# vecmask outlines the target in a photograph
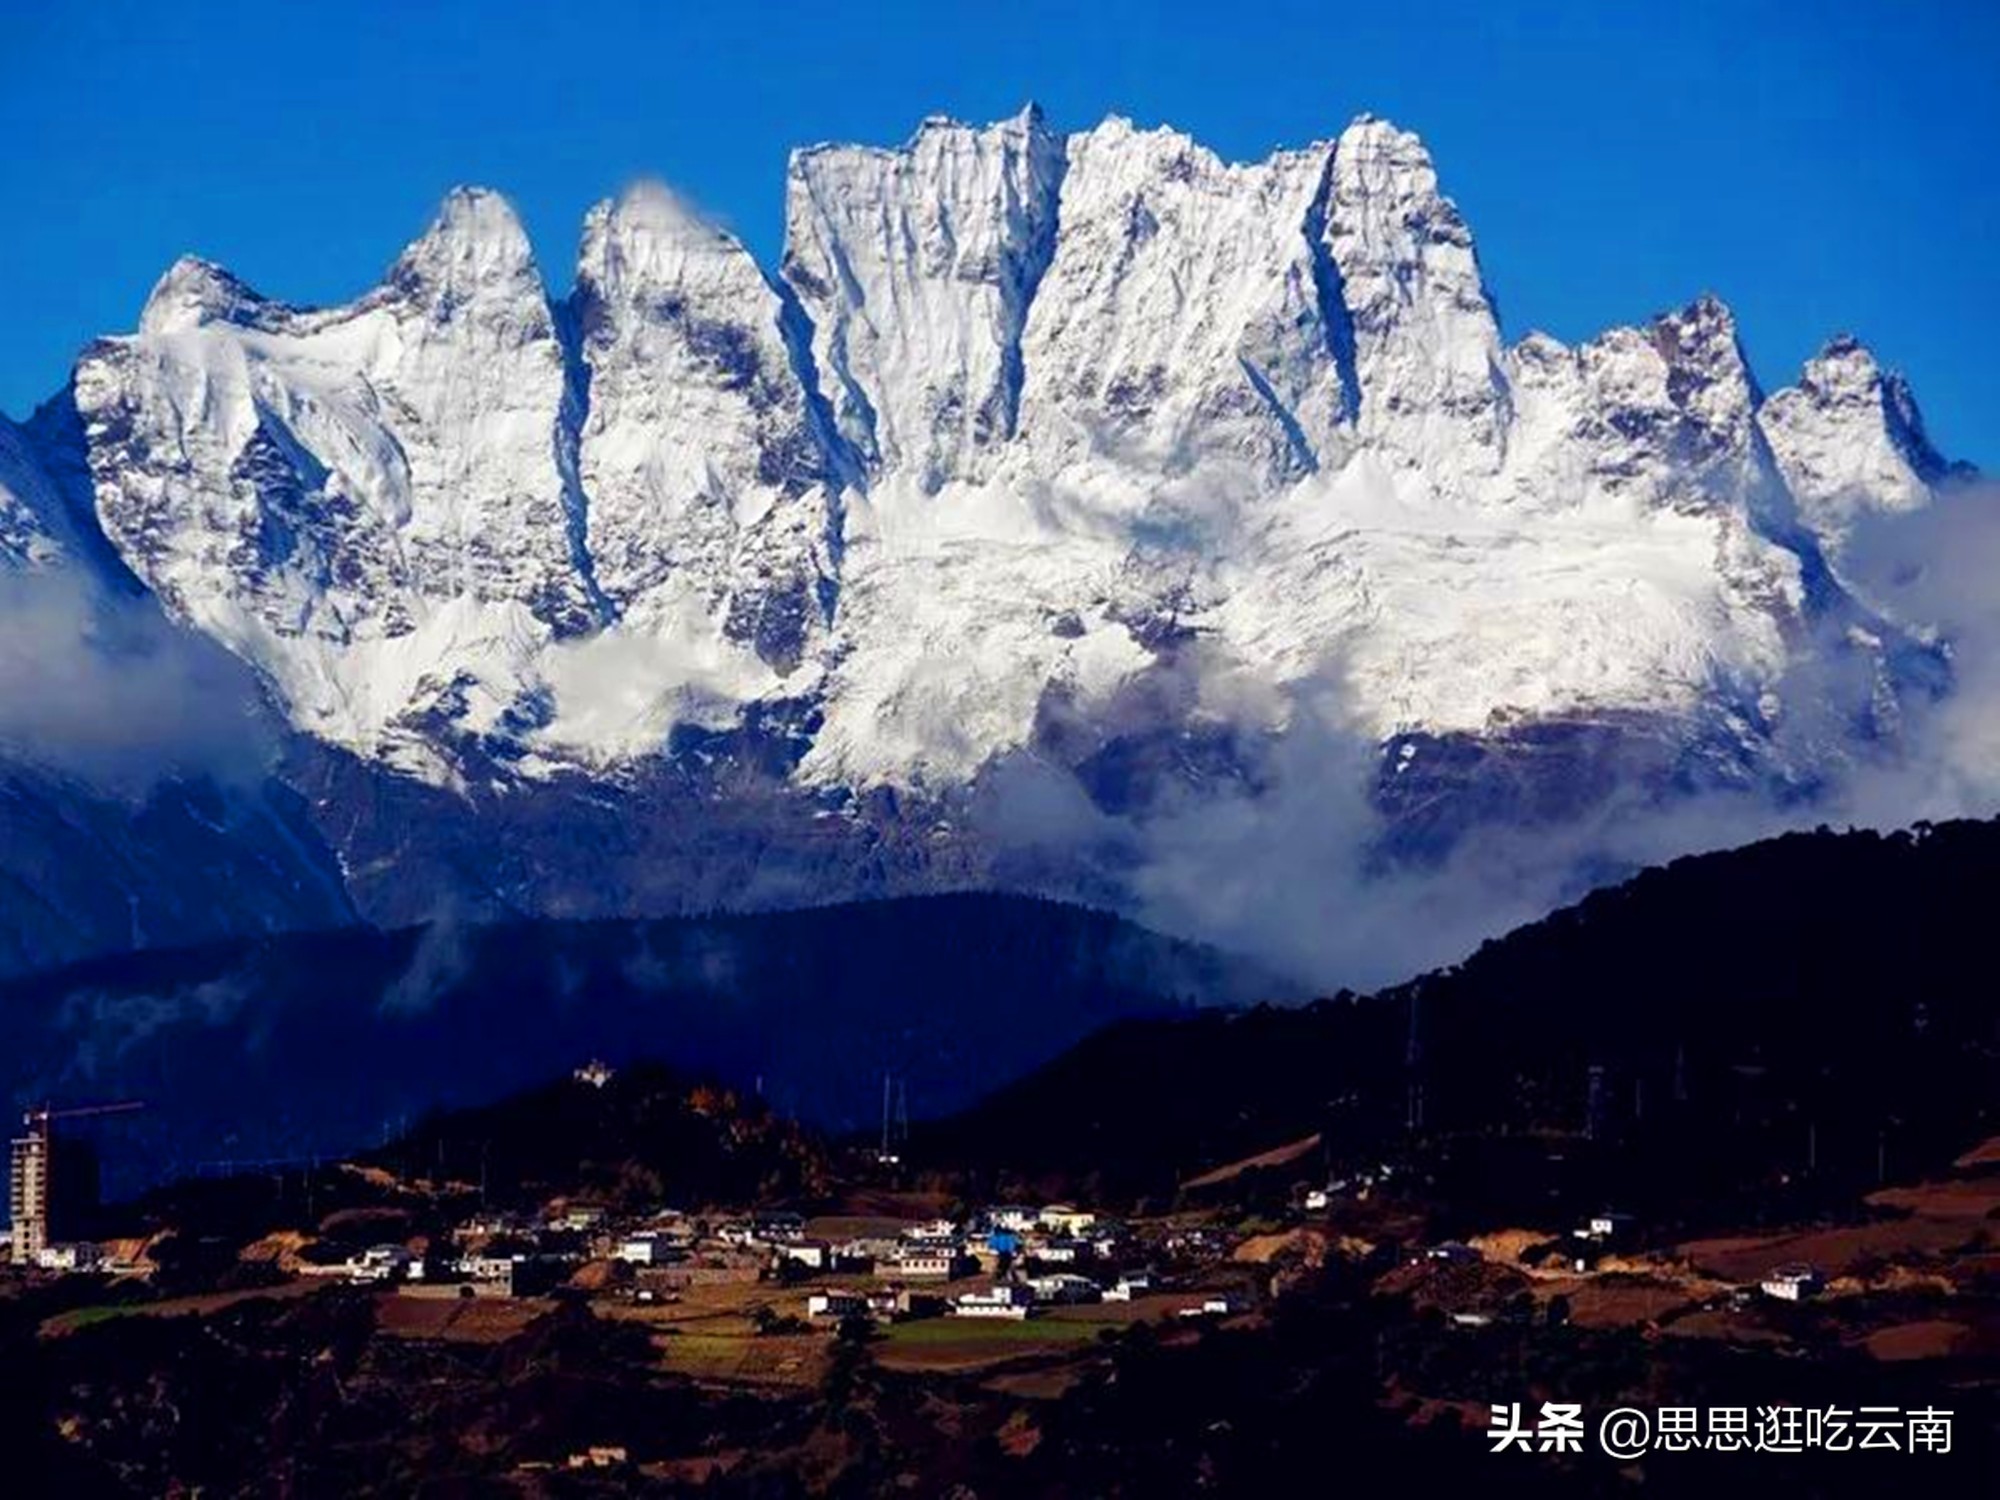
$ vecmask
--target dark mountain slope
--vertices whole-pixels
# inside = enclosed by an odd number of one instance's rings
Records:
[[[103,1130],[105,1149],[141,1181],[221,1158],[241,1161],[356,1149],[435,1108],[488,1101],[599,1055],[614,1063],[647,1056],[761,1091],[774,1108],[831,1128],[874,1125],[886,1070],[905,1080],[910,1111],[920,1115],[959,1108],[1116,1018],[1269,993],[1262,976],[1213,951],[1168,940],[1102,913],[1029,898],[966,894],[728,918],[342,930],[118,957],[0,985],[0,1053],[13,1099],[143,1097],[153,1108]]]
[[[94,953],[170,943],[185,944],[252,932],[322,928],[356,920],[335,856],[315,831],[302,800],[275,779],[257,787],[224,788],[205,778],[164,780],[137,795],[122,796],[0,754],[0,977],[48,968]]]
[[[1155,1191],[1194,1171],[1324,1127],[1335,1165],[1425,1137],[1534,1137],[1584,1142],[1573,1158],[1619,1142],[1622,1173],[1606,1192],[1726,1193],[1783,1180],[1852,1185],[1941,1156],[2000,1119],[2000,956],[1990,911],[2000,872],[2000,824],[1960,822],[1895,834],[1803,832],[1735,851],[1677,860],[1486,945],[1463,964],[1367,998],[1345,996],[1304,1007],[1118,1024],[962,1116],[925,1132],[926,1156]]]

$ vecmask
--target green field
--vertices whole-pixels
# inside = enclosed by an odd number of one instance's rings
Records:
[[[92,1325],[145,1310],[142,1306],[130,1304],[113,1304],[82,1307],[53,1317],[42,1325],[43,1335],[58,1335],[73,1332]]]
[[[889,1325],[879,1347],[879,1358],[890,1367],[919,1368],[971,1368],[1038,1352],[1056,1352],[1094,1342],[1104,1324],[1033,1319],[1022,1321],[944,1317]]]

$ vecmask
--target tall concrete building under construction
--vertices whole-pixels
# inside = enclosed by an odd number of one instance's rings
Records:
[[[11,1141],[9,1191],[12,1226],[10,1257],[14,1264],[32,1264],[50,1242],[49,1221],[51,1138],[46,1128],[31,1127],[29,1133]]]
[[[143,1107],[137,1100],[59,1110],[44,1106],[24,1114],[25,1133],[12,1141],[10,1151],[9,1196],[12,1225],[10,1258],[14,1264],[35,1264],[42,1251],[64,1240],[78,1239],[92,1230],[98,1204],[99,1178],[97,1150],[87,1141],[59,1136],[52,1130],[53,1121],[124,1113]]]

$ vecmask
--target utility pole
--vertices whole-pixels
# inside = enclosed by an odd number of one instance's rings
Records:
[[[1424,1090],[1419,1070],[1422,1057],[1420,1035],[1420,1013],[1421,991],[1413,988],[1410,999],[1406,1051],[1407,1094],[1406,1127],[1409,1133],[1416,1134],[1424,1128]]]

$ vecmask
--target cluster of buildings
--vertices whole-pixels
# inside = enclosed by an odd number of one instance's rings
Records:
[[[806,1300],[809,1318],[839,1321],[856,1316],[884,1320],[941,1314],[967,1318],[1024,1320],[1049,1307],[1106,1301],[1128,1301],[1153,1289],[1152,1274],[1132,1269],[1143,1249],[1125,1225],[1061,1203],[1038,1207],[999,1205],[968,1216],[905,1226],[895,1233],[820,1244],[813,1265],[832,1273],[867,1277],[877,1285],[815,1289]],[[977,1279],[978,1284],[948,1294],[948,1285]]]

